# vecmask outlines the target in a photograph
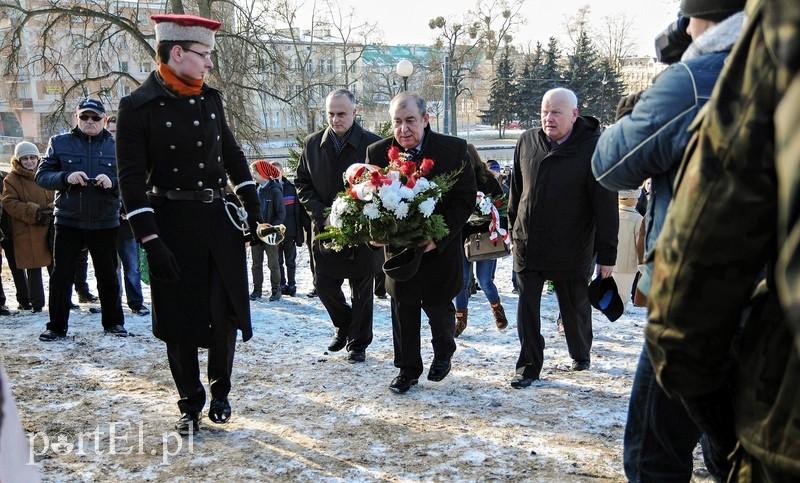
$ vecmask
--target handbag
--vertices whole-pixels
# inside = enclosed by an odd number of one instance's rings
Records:
[[[491,234],[488,232],[469,234],[464,243],[464,249],[466,257],[469,262],[502,258],[510,254],[510,248],[504,241],[503,236],[497,236],[495,240],[491,240]]]

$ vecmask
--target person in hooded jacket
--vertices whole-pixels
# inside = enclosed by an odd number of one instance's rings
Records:
[[[545,280],[553,280],[574,371],[589,370],[592,339],[591,306],[588,297],[588,277],[595,257],[600,277],[606,278],[612,275],[616,257],[618,224],[617,195],[599,185],[592,175],[590,162],[600,131],[598,119],[579,115],[577,96],[569,89],[557,88],[544,93],[541,108],[541,128],[531,129],[523,134],[516,145],[509,203],[509,222],[512,229],[514,265],[520,291],[517,321],[521,350],[516,366],[518,375],[510,384],[515,388],[527,387],[539,377],[543,363],[544,339],[540,332],[540,298]]]
[[[41,312],[45,302],[45,297],[42,279],[42,267],[52,268],[52,255],[48,238],[48,232],[53,221],[54,193],[35,184],[34,178],[40,159],[39,149],[31,142],[22,142],[16,145],[14,155],[11,160],[11,172],[3,179],[2,208],[11,218],[11,232],[14,242],[14,254],[17,267],[25,270],[27,288],[33,312]]]

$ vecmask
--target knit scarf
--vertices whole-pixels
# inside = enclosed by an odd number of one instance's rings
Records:
[[[158,73],[164,83],[169,89],[182,96],[194,96],[200,94],[203,86],[203,80],[186,79],[178,76],[166,63],[160,63],[158,69]]]

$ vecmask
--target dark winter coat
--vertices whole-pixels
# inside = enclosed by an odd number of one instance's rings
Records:
[[[269,180],[263,185],[258,187],[257,190],[260,206],[262,221],[271,225],[279,225],[284,223],[285,215],[285,210],[283,204],[283,194],[280,182],[276,180]]]
[[[55,191],[55,224],[73,228],[93,230],[114,228],[119,226],[120,201],[115,152],[115,141],[109,132],[104,129],[96,136],[88,136],[76,127],[70,132],[54,136],[50,140],[46,153],[39,166],[35,176],[36,184],[48,190]],[[75,171],[83,171],[90,179],[104,173],[111,181],[112,187],[107,189],[92,185],[83,186],[67,184],[66,178]]]
[[[16,158],[12,158],[12,171],[3,179],[2,203],[3,211],[8,214],[11,221],[11,231],[7,234],[13,238],[14,254],[17,267],[28,269],[46,267],[52,263],[52,256],[48,240],[48,230],[53,217],[49,216],[37,220],[37,211],[42,210],[53,209],[54,193],[39,186],[34,181],[35,171],[24,168]]]
[[[283,176],[281,183],[283,190],[283,203],[285,210],[284,224],[286,228],[285,236],[302,239],[302,224],[301,215],[303,211],[298,201],[297,192],[295,185]]]
[[[165,341],[188,341],[203,346],[208,344],[212,317],[242,331],[242,338],[246,341],[252,337],[244,238],[242,233],[233,226],[220,198],[208,203],[197,201],[171,201],[162,197],[146,196],[150,185],[163,190],[191,190],[220,189],[226,186],[229,177],[247,211],[260,218],[258,200],[247,162],[225,120],[221,92],[205,85],[199,96],[179,96],[167,90],[153,72],[144,83],[130,95],[121,100],[118,116],[117,151],[121,192],[130,223],[137,239],[157,233],[175,255],[180,268],[180,281],[172,284],[152,279],[153,329],[155,336]]]
[[[477,190],[474,172],[469,166],[466,140],[433,132],[428,126],[425,131],[422,148],[419,159],[430,158],[435,164],[427,179],[432,179],[439,175],[454,171],[463,170],[452,188],[436,205],[434,212],[442,215],[449,229],[449,234],[443,239],[436,241],[437,248],[423,255],[420,267],[416,275],[408,281],[399,282],[387,277],[386,282],[386,290],[397,300],[404,303],[430,305],[440,305],[451,301],[461,289],[463,268],[462,253],[463,249],[461,231],[473,209]],[[369,163],[384,167],[389,164],[388,149],[396,143],[393,137],[381,140],[368,148]],[[387,259],[399,252],[400,248],[390,246],[385,248],[385,255]]]
[[[597,254],[597,264],[611,266],[615,265],[618,227],[617,193],[605,189],[596,182],[591,170],[591,157],[600,134],[599,123],[595,118],[580,116],[577,120],[568,139],[562,144],[551,143],[541,128],[527,130],[517,142],[514,155],[514,165],[509,204],[509,217],[514,245],[514,271],[556,271],[587,275],[593,256]]]
[[[337,156],[333,140],[328,137],[336,135],[328,128],[313,133],[305,139],[305,146],[297,170],[295,182],[299,200],[311,218],[313,235],[319,234],[324,227],[326,216],[326,209],[330,208],[337,194],[345,189],[343,174],[351,164],[365,162],[367,146],[381,138],[362,128],[355,122],[342,152]],[[312,247],[316,272],[337,278],[356,278],[372,275],[372,250],[366,245],[354,248],[346,248],[339,252],[324,248],[321,242],[314,240]]]

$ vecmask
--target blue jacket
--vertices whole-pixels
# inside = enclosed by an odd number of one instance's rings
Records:
[[[279,180],[270,180],[257,188],[257,192],[260,204],[261,214],[263,221],[271,225],[284,224],[285,210],[283,203],[283,191]]]
[[[691,134],[688,128],[701,108],[709,98],[729,50],[700,55],[690,60],[673,64],[659,75],[652,86],[643,93],[630,115],[624,117],[602,133],[592,158],[592,170],[599,183],[608,189],[618,191],[638,188],[647,178],[652,178],[652,187],[645,218],[647,238],[646,243],[646,253],[649,260],[657,238],[661,230],[672,195],[673,183]],[[651,260],[645,268],[638,286],[645,295],[649,292],[650,274],[653,265]]]
[[[36,183],[43,188],[55,191],[55,224],[74,228],[94,230],[118,227],[121,205],[118,182],[114,140],[110,133],[104,129],[99,135],[91,137],[86,135],[76,127],[70,132],[54,136],[50,140],[46,154],[39,166],[35,176]],[[76,171],[83,171],[90,179],[102,174],[107,175],[112,183],[111,189],[103,189],[98,186],[88,185],[84,187],[68,184],[66,180],[69,174]]]

